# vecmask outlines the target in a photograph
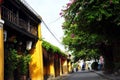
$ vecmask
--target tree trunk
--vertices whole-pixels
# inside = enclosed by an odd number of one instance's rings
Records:
[[[104,58],[105,64],[104,66],[105,70],[104,68],[105,72],[106,73],[112,73],[114,68],[114,64],[113,55],[113,51],[112,46],[107,46],[104,54]]]

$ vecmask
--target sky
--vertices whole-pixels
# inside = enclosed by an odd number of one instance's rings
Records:
[[[63,5],[64,6],[70,1],[68,0],[26,0],[29,5],[39,14],[47,25],[48,27],[51,31],[56,37],[60,42],[62,42],[62,38],[64,34],[63,30],[62,29],[62,23],[64,22],[64,18],[63,18],[58,14],[62,11],[60,10],[63,9]],[[65,51],[64,46],[55,39],[52,35],[47,29],[43,23],[41,25],[42,38],[46,41],[47,41],[53,45],[58,47],[59,48],[63,51]]]

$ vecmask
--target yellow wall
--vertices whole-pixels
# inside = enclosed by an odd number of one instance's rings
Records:
[[[3,29],[0,24],[0,80],[4,80],[4,44],[3,43],[5,42],[3,41]],[[1,23],[0,23],[1,24]]]
[[[4,80],[4,45],[3,32],[3,26],[4,22],[5,21],[1,20],[1,6],[0,8],[0,80]]]
[[[70,60],[68,63],[68,72],[72,72],[72,66]]]
[[[63,64],[63,73],[66,74],[68,73],[68,69],[67,66],[68,68],[67,63],[67,59],[66,59]]]
[[[43,59],[42,46],[42,41],[38,40],[36,44],[35,49],[34,48],[31,52],[32,56],[32,60],[30,64],[30,75],[32,80],[44,80],[43,74],[44,76],[43,71]],[[38,28],[38,37],[41,38],[41,27],[39,23]]]
[[[50,76],[51,74],[54,78],[55,77],[55,73],[54,64],[54,56],[51,56],[51,60],[50,64],[49,68],[50,66]]]

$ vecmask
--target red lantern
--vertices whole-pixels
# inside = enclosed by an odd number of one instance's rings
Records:
[[[0,0],[0,6],[3,2],[3,0]]]

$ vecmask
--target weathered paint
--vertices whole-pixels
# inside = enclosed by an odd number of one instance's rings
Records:
[[[0,80],[4,80],[4,44],[3,31],[3,25],[4,21],[0,19]]]
[[[30,72],[31,80],[44,80],[44,79],[43,75],[44,77],[43,70],[43,59],[42,46],[42,41],[40,40],[39,39],[36,43],[34,50],[33,48],[31,52],[32,58],[30,65]],[[41,38],[41,27],[39,23],[38,28],[38,37]]]

